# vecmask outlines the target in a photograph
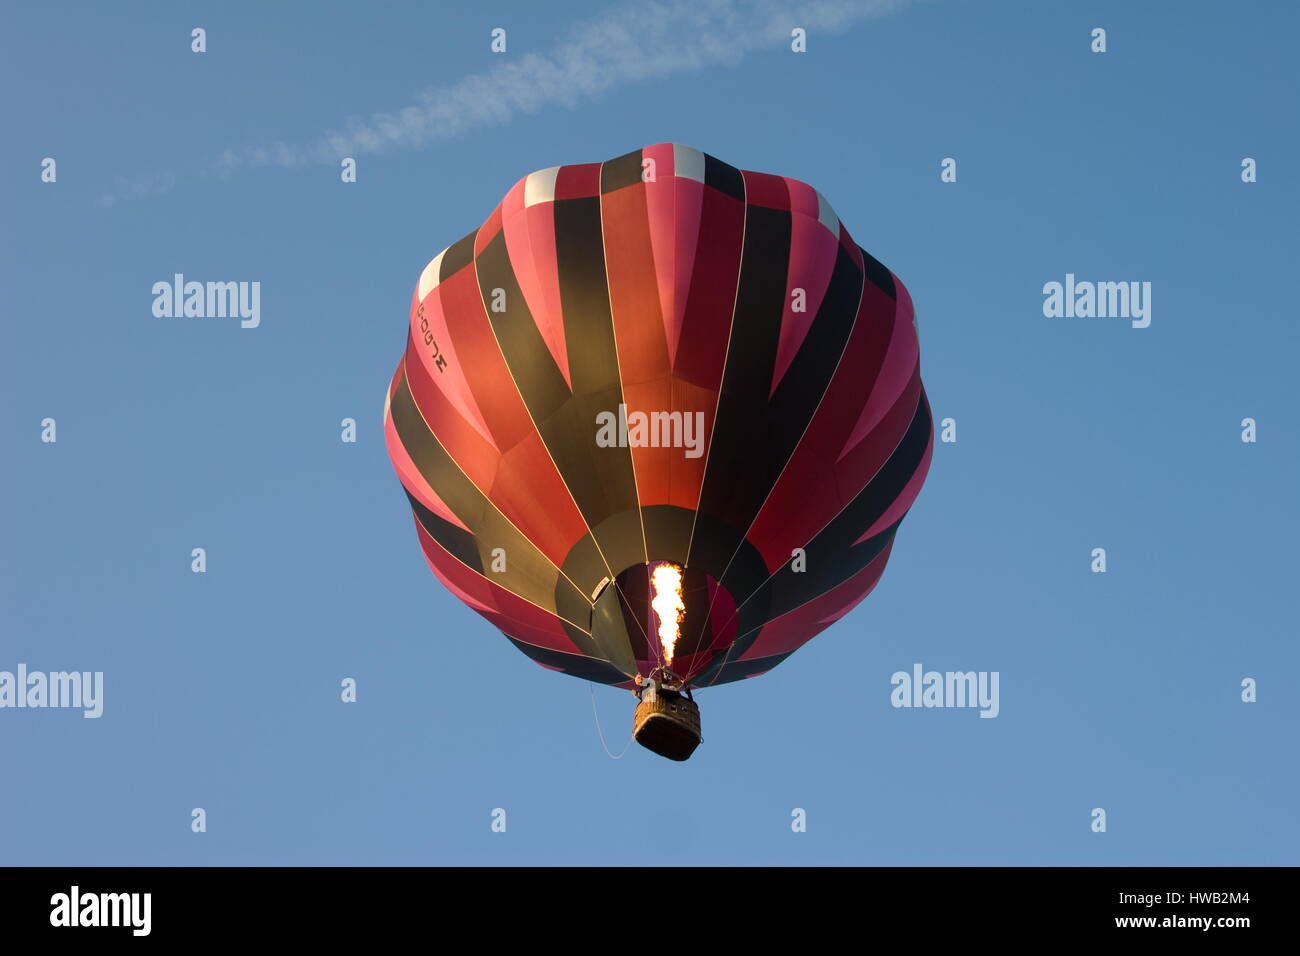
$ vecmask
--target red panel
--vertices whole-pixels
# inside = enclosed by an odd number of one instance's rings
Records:
[[[442,390],[434,383],[419,362],[410,360],[408,351],[408,359],[403,363],[407,373],[407,382],[415,403],[427,425],[461,469],[480,490],[486,491],[493,482],[500,454],[452,405]]]
[[[715,190],[704,191],[699,238],[683,327],[674,367],[675,374],[688,382],[716,392],[720,385],[734,309],[743,243],[744,223],[744,204]]]
[[[557,566],[562,566],[572,547],[588,533],[588,529],[540,436],[534,431],[502,457],[488,496],[508,519]]]
[[[600,175],[602,163],[568,165],[561,167],[556,178],[554,197],[556,201],[568,199],[594,197],[600,194]]]
[[[786,210],[790,210],[790,198],[785,179],[780,176],[748,171],[742,171],[745,184],[745,196],[747,204],[763,207]]]
[[[607,277],[621,379],[624,384],[666,380],[671,374],[650,236],[644,184],[638,184],[603,195],[601,207]]]
[[[503,223],[503,217],[502,204],[498,204],[485,222],[476,232],[473,249],[473,254],[475,258],[491,243],[502,229]]]
[[[671,407],[685,414],[697,415],[703,426],[703,454],[693,459],[681,453],[670,459],[668,473],[669,485],[666,503],[693,511],[699,501],[716,414],[718,393],[674,377],[672,385]]]
[[[504,450],[514,445],[533,429],[533,424],[498,346],[481,298],[475,271],[469,268],[462,270],[438,286],[434,293],[439,296],[450,335],[456,342],[470,388],[497,447]]]
[[[675,154],[673,145],[663,144],[643,150],[643,157],[655,160],[657,173],[655,180],[644,184],[647,217],[666,338],[671,362],[676,362],[690,286],[694,271],[699,237],[704,185],[691,179],[677,177],[674,172]]]

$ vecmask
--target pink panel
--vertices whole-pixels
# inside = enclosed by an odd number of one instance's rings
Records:
[[[554,230],[554,206],[551,201],[524,208],[524,180],[520,180],[501,203],[503,228],[508,256],[530,312],[547,347],[570,388],[571,383],[564,332]]]
[[[914,315],[910,295],[899,279],[894,277],[897,299],[892,322],[892,333],[889,346],[871,395],[841,453],[841,457],[846,454],[873,429],[878,422],[895,403],[915,374],[919,360],[919,345],[913,321]]]
[[[434,287],[421,304],[418,300],[418,287],[413,295],[408,353],[408,363],[413,359],[424,370],[427,380],[432,381],[466,421],[491,443],[492,435],[471,390],[465,371],[466,367],[457,351],[448,327],[439,292],[441,287]]]

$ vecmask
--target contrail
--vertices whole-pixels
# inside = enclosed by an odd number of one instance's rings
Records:
[[[809,0],[787,4],[770,0],[649,0],[617,8],[579,27],[570,39],[545,53],[527,53],[488,70],[468,76],[451,85],[424,91],[411,106],[354,120],[341,131],[328,131],[313,142],[281,143],[225,150],[214,164],[219,172],[270,166],[291,168],[338,162],[341,158],[415,148],[454,138],[480,128],[503,125],[520,115],[532,115],[549,106],[571,107],[625,84],[694,71],[713,65],[735,65],[751,52],[789,43],[793,27],[805,28],[814,44],[817,34],[840,33],[860,20],[882,16],[908,4],[912,0]]]
[[[616,8],[576,28],[569,39],[544,53],[503,54],[501,64],[446,86],[426,89],[407,107],[350,120],[343,130],[328,131],[313,140],[226,148],[203,173],[227,178],[240,170],[268,167],[291,168],[336,163],[344,158],[418,148],[461,136],[478,129],[507,124],[517,116],[535,114],[551,106],[571,108],[620,86],[720,65],[733,67],[752,52],[788,44],[796,26],[808,31],[810,45],[821,35],[841,33],[859,21],[884,16],[915,0],[642,0]],[[155,197],[170,191],[178,178],[172,172],[160,172],[117,181],[115,189],[96,200],[103,207],[122,201]]]

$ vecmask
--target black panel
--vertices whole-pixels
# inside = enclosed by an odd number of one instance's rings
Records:
[[[724,520],[738,537],[744,534],[769,490],[768,467],[755,467],[763,459],[769,443],[768,398],[773,373],[785,298],[791,228],[790,212],[752,206],[747,207],[743,257],[728,351],[699,506],[700,510]]]
[[[619,684],[627,681],[628,677],[607,662],[592,658],[568,654],[524,643],[505,635],[517,649],[535,661],[581,679],[607,684]]]
[[[640,149],[602,164],[600,174],[600,190],[602,194],[611,192],[621,188],[641,182],[643,157]]]
[[[439,283],[445,281],[473,262],[473,251],[477,230],[467,235],[446,250],[441,261],[439,271]]]
[[[897,290],[891,273],[885,266],[864,250],[859,247],[861,253],[863,257],[865,274],[869,280],[893,299],[897,299]]]
[[[748,678],[765,672],[775,667],[789,657],[793,652],[784,654],[743,661],[732,660],[721,670],[721,674],[711,681],[702,680],[698,686],[714,686]]]
[[[508,255],[504,232],[500,232],[479,255],[476,264],[478,282],[484,307],[508,368],[534,421],[544,419],[570,399],[570,391],[562,373],[544,339],[521,290]],[[496,288],[504,291],[504,312],[493,311]]]
[[[458,560],[480,574],[484,571],[480,558],[477,543],[473,535],[462,528],[446,520],[429,509],[408,491],[405,492],[417,520],[429,535]]]
[[[842,245],[823,299],[803,341],[773,394],[768,409],[770,431],[768,469],[763,479],[769,489],[773,486],[804,434],[834,376],[854,327],[861,299],[863,277]],[[876,316],[865,316],[863,321],[873,321]]]
[[[597,446],[596,441],[598,413],[616,414],[623,399],[605,269],[599,197],[557,201],[555,205],[556,248],[572,396],[569,401],[536,424],[589,527],[598,528],[612,516],[636,508],[637,498],[630,448]],[[624,539],[633,529],[625,522],[595,536],[614,573],[621,569],[613,556],[631,552],[644,558],[639,521],[635,523],[635,544]]]
[[[733,198],[744,201],[745,196],[745,189],[743,175],[740,170],[723,162],[708,154],[704,154],[705,162],[705,184]]]

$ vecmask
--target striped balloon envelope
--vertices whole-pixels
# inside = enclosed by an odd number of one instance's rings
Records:
[[[406,350],[389,389],[385,411],[386,444],[413,511],[420,547],[437,578],[539,665],[589,680],[628,687],[666,665],[686,687],[698,688],[765,673],[857,605],[880,580],[900,523],[920,490],[932,453],[932,420],[919,372],[918,341],[910,295],[896,276],[856,244],[824,196],[799,180],[739,169],[681,144],[659,144],[605,162],[544,168],[518,181],[479,227],[432,258],[415,286]]]

